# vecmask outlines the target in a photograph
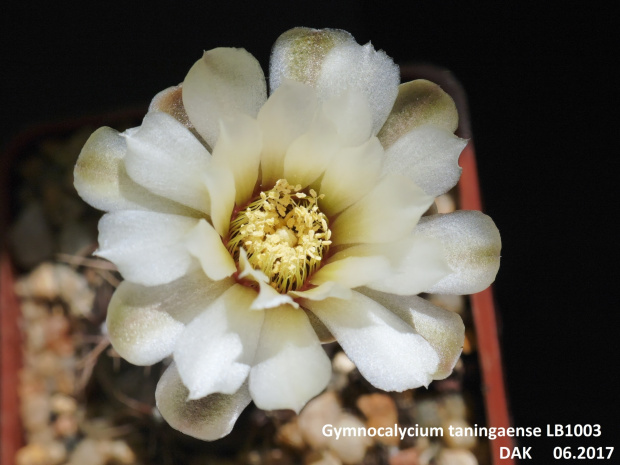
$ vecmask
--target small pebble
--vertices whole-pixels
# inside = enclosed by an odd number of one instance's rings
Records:
[[[304,450],[305,444],[303,436],[296,419],[294,420],[285,424],[278,428],[276,439],[278,443],[296,450]]]
[[[395,402],[389,395],[381,393],[372,393],[374,394],[363,395],[359,397],[356,403],[357,406],[366,418],[366,428],[393,428],[398,421],[398,414]],[[374,440],[389,446],[395,446],[399,444],[400,440],[399,436],[376,436]]]
[[[57,281],[55,275],[54,265],[48,262],[44,262],[28,275],[18,280],[15,286],[15,291],[18,296],[24,298],[34,298],[45,299],[50,301],[58,298],[58,290]]]
[[[478,461],[473,453],[468,450],[460,449],[443,449],[439,454],[436,461],[436,465],[478,465]]]
[[[61,437],[72,437],[77,435],[78,431],[78,425],[77,418],[71,414],[64,413],[57,416],[53,426],[56,434]]]
[[[26,351],[32,353],[40,352],[45,347],[47,342],[46,335],[46,319],[39,319],[28,323],[25,329],[25,339]]]
[[[66,455],[66,450],[63,444],[56,441],[44,443],[34,442],[22,448],[16,453],[15,460],[16,465],[57,465],[65,461]]]
[[[28,360],[32,360],[31,365],[34,372],[41,376],[46,377],[52,376],[60,370],[61,368],[60,360],[57,354],[56,355],[50,348],[34,354]]]
[[[433,304],[444,309],[461,314],[465,308],[465,296],[459,295],[433,294],[429,294],[427,298]]]
[[[345,464],[356,464],[362,461],[366,453],[367,448],[372,445],[372,439],[366,436],[360,435],[349,435],[345,436],[341,435],[337,440],[334,434],[333,436],[327,438],[330,450]],[[343,413],[339,420],[334,424],[334,428],[354,428],[356,432],[360,429],[365,430],[364,425],[361,420],[351,414]]]
[[[306,455],[304,463],[306,465],[342,465],[342,461],[330,451],[322,451],[320,452],[316,451],[312,451]]]
[[[77,408],[77,401],[73,397],[61,394],[62,393],[55,393],[51,398],[51,408],[54,413],[61,414],[72,414],[76,412]]]
[[[355,365],[344,352],[340,351],[336,353],[333,359],[332,364],[334,370],[340,373],[347,374],[356,369]]]
[[[471,449],[476,446],[477,442],[476,436],[460,436],[445,434],[443,438],[447,446],[451,448],[456,448]],[[446,420],[443,425],[444,431],[448,432],[450,426],[464,430],[466,428],[471,426],[468,422],[460,418],[453,418]]]
[[[45,429],[49,424],[51,412],[49,398],[46,393],[33,393],[25,397],[22,397],[21,402],[21,406],[22,420],[25,428],[29,431],[35,431]]]
[[[453,213],[456,209],[456,203],[452,195],[446,193],[439,196],[435,198],[435,204],[437,208],[438,213],[442,214],[447,213]]]
[[[39,319],[46,318],[48,314],[48,307],[39,303],[35,302],[31,300],[23,300],[21,306],[21,312],[23,317],[27,322],[31,322]]]
[[[389,458],[389,465],[419,465],[419,454],[417,448],[406,448],[408,449],[401,450],[396,453]]]
[[[418,401],[415,407],[415,412],[414,417],[419,426],[424,427],[437,427],[441,426],[442,420],[439,406],[437,401],[433,399],[426,399],[424,400]]]
[[[339,401],[336,395],[333,391],[328,391],[311,400],[304,408],[298,416],[298,425],[302,435],[306,443],[315,448],[319,449],[327,445],[328,437],[323,435],[322,430],[325,424],[335,424],[341,415],[341,409]]]

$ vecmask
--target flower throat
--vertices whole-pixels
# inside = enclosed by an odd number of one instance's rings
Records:
[[[327,217],[319,209],[318,202],[322,197],[311,188],[308,194],[301,192],[301,185],[292,186],[284,179],[279,179],[271,190],[261,192],[259,198],[253,201],[231,221],[227,249],[238,263],[240,247],[247,252],[249,263],[254,269],[262,271],[269,279],[270,285],[280,292],[285,293],[292,290],[300,290],[309,276],[320,267],[320,263],[330,244],[331,232],[328,227]]]

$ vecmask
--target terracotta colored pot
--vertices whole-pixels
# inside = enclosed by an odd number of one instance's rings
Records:
[[[17,390],[19,369],[21,364],[21,345],[19,325],[20,312],[18,302],[13,290],[14,270],[4,245],[0,252],[0,388],[0,437],[1,441],[0,462],[4,465],[13,465],[16,452],[23,443]],[[509,427],[511,423],[507,404],[492,287],[470,297],[476,334],[481,375],[481,388],[486,408],[487,426],[500,427]],[[482,210],[473,142],[471,138],[466,98],[461,86],[448,71],[426,65],[402,66],[403,81],[422,78],[438,83],[456,102],[460,117],[457,133],[460,137],[468,138],[469,142],[461,155],[459,162],[463,169],[458,188],[460,199],[459,209],[472,210]],[[105,124],[114,126],[117,121],[144,114],[144,109],[38,127],[16,138],[0,162],[0,186],[2,197],[0,216],[0,232],[5,231],[9,220],[8,201],[11,197],[9,173],[12,162],[34,144],[47,137],[66,134],[84,125],[100,126]],[[514,465],[513,459],[500,459],[500,447],[514,447],[511,438],[498,438],[490,442],[493,465]]]

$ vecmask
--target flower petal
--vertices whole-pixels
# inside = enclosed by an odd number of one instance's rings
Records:
[[[209,198],[204,181],[204,176],[208,169],[211,157],[208,152],[189,130],[167,113],[155,112],[146,115],[141,126],[135,130],[125,134],[128,148],[125,163],[129,177],[152,192],[208,214],[209,210]]]
[[[360,292],[384,306],[393,312],[408,324],[430,344],[439,356],[440,362],[437,370],[433,375],[433,379],[443,379],[450,375],[462,351],[465,329],[461,317],[457,314],[436,306],[424,299],[416,296],[400,296],[374,291],[363,287]]]
[[[210,278],[214,280],[220,280],[233,274],[236,270],[236,265],[231,255],[223,244],[220,236],[206,220],[200,219],[196,225],[187,235],[186,242],[188,251],[200,261],[204,273]]]
[[[491,218],[478,211],[458,211],[453,213],[433,215],[421,219],[415,230],[416,235],[435,238],[441,241],[443,245],[447,261],[453,272],[425,291],[425,292],[444,294],[469,294],[478,292],[488,287],[494,280],[499,268],[501,245],[501,238],[498,230]]]
[[[292,81],[287,81],[274,92],[261,109],[257,119],[263,133],[263,151],[261,160],[262,182],[263,187],[272,187],[278,179],[282,178],[284,167],[284,158],[291,143],[301,135],[307,131],[314,118],[318,105],[315,91],[309,86]]]
[[[331,260],[370,259],[378,256],[390,261],[387,270],[382,268],[380,274],[369,272],[370,279],[366,281],[366,286],[380,291],[401,295],[415,295],[424,291],[452,272],[444,256],[444,249],[442,244],[439,240],[429,237],[420,237],[415,235],[393,243],[356,245],[334,255]]]
[[[183,84],[183,103],[190,120],[210,147],[214,147],[219,137],[220,125],[220,119],[229,116],[233,116],[239,112],[255,117],[267,98],[265,77],[258,61],[244,49],[228,48],[217,48],[205,52],[202,58],[195,63],[187,75]]]
[[[439,358],[432,346],[403,321],[383,306],[353,290],[352,300],[329,299],[321,301],[304,301],[303,305],[317,315],[336,338],[346,353],[366,379],[377,388],[389,391],[399,391],[428,385],[439,364]]]
[[[158,93],[152,100],[149,106],[148,112],[164,112],[170,115],[186,127],[190,129],[194,127],[189,118],[184,107],[182,97],[182,84],[180,85],[170,87]]]
[[[195,212],[181,205],[154,194],[132,180],[127,174],[124,163],[124,159],[127,151],[127,145],[124,137],[115,130],[108,127],[102,127],[94,132],[87,141],[82,149],[74,169],[74,184],[79,195],[87,202],[94,207],[104,211],[127,210],[149,210],[170,213],[191,215]]]
[[[326,281],[316,287],[302,291],[289,291],[288,295],[293,295],[296,297],[313,300],[323,300],[329,297],[344,299],[351,299],[351,289],[333,281]]]
[[[315,86],[321,71],[322,65],[328,52],[338,45],[345,43],[356,44],[355,40],[351,34],[343,30],[331,29],[325,29],[319,30],[302,27],[298,27],[289,30],[279,36],[273,46],[270,61],[269,77],[270,91],[273,94],[285,80],[289,79]]]
[[[438,85],[426,80],[420,79],[401,84],[398,88],[398,95],[389,115],[378,136],[383,146],[387,149],[399,139],[416,127],[428,124],[440,127],[451,133],[457,129],[458,123],[458,115],[455,103],[449,95],[441,89]]]
[[[281,305],[288,304],[296,308],[299,306],[289,295],[281,294],[269,285],[269,279],[262,271],[253,269],[248,260],[247,252],[241,247],[239,257],[239,267],[241,272],[238,278],[248,278],[253,280],[259,284],[259,292],[250,307],[253,310],[259,310],[277,307]]]
[[[218,165],[227,166],[233,174],[235,185],[235,203],[240,206],[244,205],[250,200],[257,181],[262,147],[262,134],[257,121],[243,114],[239,114],[235,117],[221,119],[220,134],[218,141],[213,150],[213,162]]]
[[[99,222],[99,248],[96,255],[107,259],[115,263],[124,278],[135,283],[151,286],[168,283],[197,268],[199,264],[189,253],[184,242],[187,233],[198,223],[197,219],[174,215],[143,211],[122,210],[104,215]]]
[[[217,393],[195,400],[188,400],[189,391],[183,384],[176,366],[173,362],[166,370],[159,380],[155,394],[157,407],[166,421],[174,428],[183,433],[201,440],[210,441],[222,438],[230,433],[240,414],[251,401],[247,383],[242,385],[237,392],[231,395]]]
[[[400,138],[386,151],[385,162],[383,166],[383,173],[398,173],[408,177],[428,194],[434,197],[444,193],[451,189],[458,182],[462,170],[458,165],[458,159],[462,151],[467,144],[467,140],[459,138],[445,129],[431,125],[424,125],[415,128]]]
[[[433,199],[425,194],[421,189],[404,177],[390,174],[383,177],[373,190],[343,212],[335,219],[330,227],[332,231],[332,240],[335,245],[357,243],[381,243],[394,241],[402,238],[411,232],[422,215],[432,203]]]
[[[320,176],[340,146],[340,141],[336,127],[331,120],[326,117],[323,111],[319,110],[306,133],[294,140],[287,150],[284,161],[284,178],[292,185],[308,186]]]
[[[390,272],[390,264],[386,257],[379,255],[362,257],[356,256],[352,256],[344,257],[339,259],[335,256],[325,265],[321,269],[315,273],[310,282],[315,285],[325,284],[328,282],[334,282],[343,287],[349,289],[365,285],[373,281],[379,280],[384,276]]]
[[[328,343],[335,342],[335,338],[321,320],[313,313],[306,309],[302,309],[305,311],[311,325],[314,331],[323,345]],[[347,290],[349,295],[346,298],[350,298],[351,294],[351,290]],[[324,300],[322,299],[310,299],[313,300]],[[341,297],[335,296],[337,298]]]
[[[234,174],[229,167],[219,163],[212,163],[209,170],[205,175],[204,182],[210,194],[210,204],[211,220],[214,228],[221,237],[226,237],[228,233],[230,224],[231,216],[234,208],[236,195]]]
[[[257,347],[260,330],[265,312],[250,311],[250,306],[256,294],[252,289],[241,285],[233,285],[187,326],[178,340],[174,352],[174,358],[183,382],[189,390],[189,399],[194,400],[216,392],[227,394],[233,394],[239,389],[247,377]]]
[[[352,88],[343,92],[339,95],[324,102],[323,109],[327,117],[336,125],[338,133],[344,145],[353,147],[364,143],[371,137],[372,133],[373,116],[370,106],[366,97],[361,91]]]
[[[321,200],[321,209],[328,215],[335,215],[360,199],[376,185],[379,178],[384,153],[381,145],[376,137],[372,137],[365,143],[356,147],[343,148],[333,158],[327,168],[321,181],[320,193],[325,194],[325,198]]]
[[[337,96],[349,89],[353,89],[363,94],[366,98],[372,111],[373,127],[373,134],[377,133],[385,121],[396,99],[400,77],[399,67],[382,51],[376,52],[370,43],[363,46],[359,45],[348,32],[334,29],[318,30],[306,28],[295,28],[281,35],[274,45],[270,65],[270,85],[272,92],[280,86],[286,78],[312,85],[316,88],[320,100],[325,101]]]
[[[384,51],[376,51],[371,43],[361,46],[357,44],[344,43],[334,47],[325,57],[316,86],[318,90],[319,99],[326,100],[338,95],[348,89],[354,89],[363,93],[367,99],[373,115],[372,133],[377,134],[385,122],[398,94],[398,86],[400,82],[400,69]]]
[[[249,384],[250,392],[255,403],[259,408],[267,410],[284,409],[291,409],[298,413],[308,400],[320,393],[326,386],[331,376],[331,364],[303,310],[285,306],[266,310],[264,321],[253,367],[250,373]]]
[[[137,365],[151,365],[172,354],[176,340],[188,323],[229,287],[234,283],[230,280],[212,281],[207,278],[202,271],[197,271],[170,283],[158,286],[148,287],[127,281],[123,281],[112,296],[108,309],[106,326],[112,345],[119,354],[131,363]]]

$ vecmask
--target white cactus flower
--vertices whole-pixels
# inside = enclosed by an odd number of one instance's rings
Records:
[[[98,255],[114,262],[125,279],[110,301],[107,326],[114,349],[132,364],[149,365],[173,357],[156,390],[157,405],[165,419],[175,428],[199,439],[215,440],[229,433],[242,410],[253,400],[261,409],[299,409],[326,387],[331,373],[330,361],[320,344],[334,336],[368,382],[385,391],[400,391],[425,385],[449,375],[461,352],[464,330],[460,317],[415,296],[422,292],[470,294],[486,288],[494,279],[499,266],[500,236],[492,220],[479,212],[461,211],[452,214],[423,216],[436,197],[455,185],[461,173],[456,160],[467,142],[453,135],[458,120],[454,103],[438,86],[423,80],[399,85],[399,70],[390,57],[368,44],[360,47],[346,31],[297,28],[282,34],[272,50],[268,97],[265,77],[256,59],[243,49],[219,48],[203,53],[181,84],[157,94],[141,126],[119,133],[107,127],[95,131],[84,147],[75,168],[75,186],[84,200],[107,213],[101,218]]]

